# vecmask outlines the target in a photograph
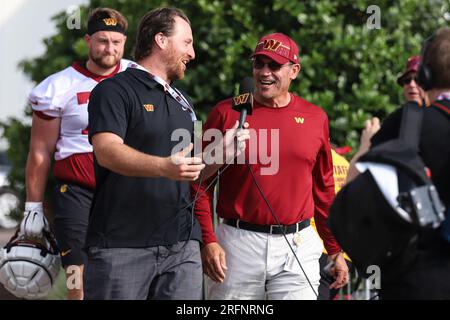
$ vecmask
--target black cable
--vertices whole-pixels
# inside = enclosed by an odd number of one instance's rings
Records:
[[[251,168],[250,164],[246,161],[247,168],[248,168],[252,176],[254,182],[259,192],[280,229],[287,243],[310,286],[314,293],[316,297],[319,297],[308,277],[303,267],[289,241],[277,216],[270,205],[255,176]],[[202,184],[203,176],[204,171],[201,172],[197,190],[196,194],[193,200],[189,203],[181,208],[178,212],[187,208],[191,205],[191,222],[189,234],[188,239],[180,250],[183,250],[189,241],[192,233],[194,220],[194,216],[195,204],[199,198],[205,194],[215,183],[219,179],[220,175],[233,163],[229,163],[221,170],[219,169],[216,176],[212,180],[203,191],[199,195],[200,188]]]
[[[249,163],[246,161],[247,168],[248,168],[252,176],[254,182],[259,192],[277,223],[287,243],[295,258],[307,280],[307,281],[314,293],[317,298],[318,295],[311,283],[306,273],[288,239],[277,216],[270,205],[264,193],[258,183]],[[203,182],[199,181],[199,187],[197,191],[196,195],[192,201],[180,210],[182,210],[192,205],[191,211],[192,217],[192,222],[193,224],[194,210],[196,201],[204,194],[206,193],[211,186],[213,186],[220,176],[232,163],[228,163],[222,170],[219,169],[217,174],[211,182],[207,186],[199,196],[200,187]],[[203,176],[203,170],[202,173]]]
[[[318,294],[316,292],[309,279],[298,258],[289,241],[277,216],[270,205],[259,184],[257,181],[255,176],[251,168],[250,164],[246,161],[247,168],[248,168],[253,178],[253,180],[259,192],[263,199],[276,222],[282,233],[288,245],[300,267],[316,297],[318,298]]]
[[[219,178],[220,174],[221,174],[233,163],[229,163],[221,170],[219,169],[216,176],[214,178],[207,186],[199,196],[200,187],[203,183],[203,179],[204,171],[202,170],[200,174],[197,191],[195,196],[193,200],[186,205],[179,209],[175,215],[174,216],[175,219],[181,211],[184,210],[190,206],[191,206],[191,221],[188,238],[187,239],[183,245],[177,252],[178,252],[182,251],[190,240],[192,235],[194,220],[194,216],[195,204],[198,199],[207,192],[209,188],[211,188]],[[174,252],[174,251],[168,248],[170,251]]]
[[[221,174],[233,163],[229,163],[221,170],[219,169],[217,174],[214,178],[207,186],[204,191],[194,198],[194,200],[193,200],[182,208],[179,210],[182,210],[192,205],[194,205],[197,200],[207,192],[209,188],[215,184],[215,183],[219,178],[220,174]],[[200,182],[199,185],[200,187]]]
[[[186,241],[186,242],[182,249],[183,249],[186,244],[190,241],[193,229],[194,220],[194,216],[195,202],[198,198],[198,195],[200,188],[201,187],[197,188],[196,195],[195,195],[193,204],[191,207],[191,221],[189,233],[188,238]],[[201,186],[202,184],[204,172],[203,169],[200,174],[198,185]]]
[[[212,185],[218,180],[221,173],[226,170],[231,163],[230,163],[225,166],[223,170],[219,169],[217,174],[215,177],[200,195],[199,194],[200,188],[202,184],[204,171],[202,169],[200,176],[198,184],[198,186],[194,200],[190,201],[192,202],[183,208],[188,208],[190,204],[191,206],[191,225],[188,240],[189,242],[192,232],[194,220],[194,216],[195,204],[198,199],[204,194],[205,194]]]

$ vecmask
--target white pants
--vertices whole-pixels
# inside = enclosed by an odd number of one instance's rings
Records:
[[[308,227],[298,232],[296,238],[301,237],[298,246],[293,241],[295,233],[288,234],[287,237],[315,291],[313,291],[283,235],[272,235],[239,229],[222,223],[218,225],[216,234],[219,243],[226,252],[226,264],[228,269],[225,273],[224,283],[216,283],[207,277],[207,298],[217,300],[231,299],[242,300],[280,300],[284,299],[297,300],[315,300],[320,280],[320,272],[319,261],[323,248],[322,242],[312,227]]]

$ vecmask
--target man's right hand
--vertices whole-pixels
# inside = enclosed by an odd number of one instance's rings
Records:
[[[191,152],[193,148],[193,144],[191,142],[190,145],[184,149],[177,153],[171,156],[163,159],[164,161],[162,169],[162,175],[172,180],[183,181],[193,181],[197,180],[201,172],[205,166],[202,162],[202,159],[199,157],[185,157]]]
[[[221,246],[216,242],[212,242],[207,244],[202,248],[201,253],[202,257],[203,269],[204,273],[215,282],[223,282],[225,278],[225,272],[227,269],[226,265],[225,252]]]
[[[43,236],[43,231],[50,232],[49,224],[44,214],[42,202],[26,202],[25,205],[24,217],[23,218],[20,225],[20,229],[19,233],[28,237],[39,238]]]
[[[360,139],[360,149],[364,150],[366,152],[370,149],[371,145],[371,138],[379,131],[380,127],[380,122],[379,118],[375,117],[371,118],[373,119],[367,120],[365,122],[365,127],[362,132]]]

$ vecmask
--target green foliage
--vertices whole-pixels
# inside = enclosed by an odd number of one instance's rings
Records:
[[[3,130],[3,136],[8,142],[10,146],[7,151],[7,156],[11,163],[12,167],[8,177],[9,183],[9,187],[18,194],[22,204],[25,202],[26,197],[25,182],[25,170],[30,141],[30,132],[31,126],[14,118],[10,118],[5,122],[0,122],[0,126]],[[53,190],[55,183],[53,176],[49,173],[48,181],[45,196],[45,204],[47,211],[51,211],[51,206],[49,201],[51,198],[51,190]],[[22,218],[23,211],[23,205],[19,208],[16,208],[9,213],[14,219],[19,220]],[[25,113],[30,116],[32,111],[27,107]]]
[[[443,13],[450,10],[446,0],[408,0],[396,1],[382,0],[376,2],[381,11],[381,29],[370,30],[366,24],[370,14],[366,13],[369,2],[361,0],[325,0],[321,1],[265,0],[254,1],[240,0],[213,0],[145,1],[145,5],[139,1],[109,0],[90,0],[90,8],[101,6],[111,7],[120,11],[128,18],[130,26],[125,56],[130,59],[138,21],[147,11],[161,5],[171,5],[183,9],[191,21],[197,58],[189,64],[185,79],[178,84],[189,93],[203,119],[215,103],[236,93],[239,80],[251,73],[250,56],[258,38],[267,33],[277,31],[288,34],[299,43],[302,69],[299,78],[291,85],[291,90],[323,108],[329,115],[332,141],[339,145],[357,146],[360,132],[364,121],[374,115],[383,118],[401,103],[401,90],[395,83],[396,78],[403,68],[408,57],[419,53],[422,41],[440,26],[448,25]],[[87,50],[82,39],[84,30],[69,30],[66,26],[66,15],[62,13],[53,18],[58,30],[54,36],[44,40],[47,50],[43,56],[22,62],[23,71],[36,82],[71,64],[73,60],[86,59]],[[11,146],[10,154],[15,166],[11,177],[14,187],[23,187],[23,172],[30,129],[14,119],[5,124],[7,137]],[[82,22],[86,22],[88,7],[82,7]]]
[[[43,300],[66,300],[67,298],[67,283],[65,271],[62,267],[59,273],[52,288],[48,294]]]
[[[25,165],[29,147],[29,137],[28,133],[30,130],[30,126],[21,122],[16,119],[10,119],[4,123],[0,123],[0,125],[3,129],[3,135],[9,143],[10,147],[7,151],[7,155],[12,165],[12,169],[9,175],[8,179],[10,182],[10,187],[14,190],[19,192],[22,202],[25,198],[25,184],[24,186],[25,178]]]

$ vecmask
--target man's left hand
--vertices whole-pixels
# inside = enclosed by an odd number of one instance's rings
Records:
[[[250,140],[250,133],[248,129],[249,125],[248,122],[245,122],[242,129],[238,129],[239,122],[237,120],[235,124],[231,129],[227,129],[225,134],[222,145],[223,149],[224,161],[225,163],[229,163],[233,161],[233,160],[244,152],[246,147],[246,140]]]
[[[348,283],[349,279],[349,272],[347,264],[345,260],[342,252],[340,252],[333,255],[330,255],[329,258],[330,259],[334,261],[334,265],[330,270],[331,274],[335,280],[330,286],[330,289],[338,289],[344,286]]]

